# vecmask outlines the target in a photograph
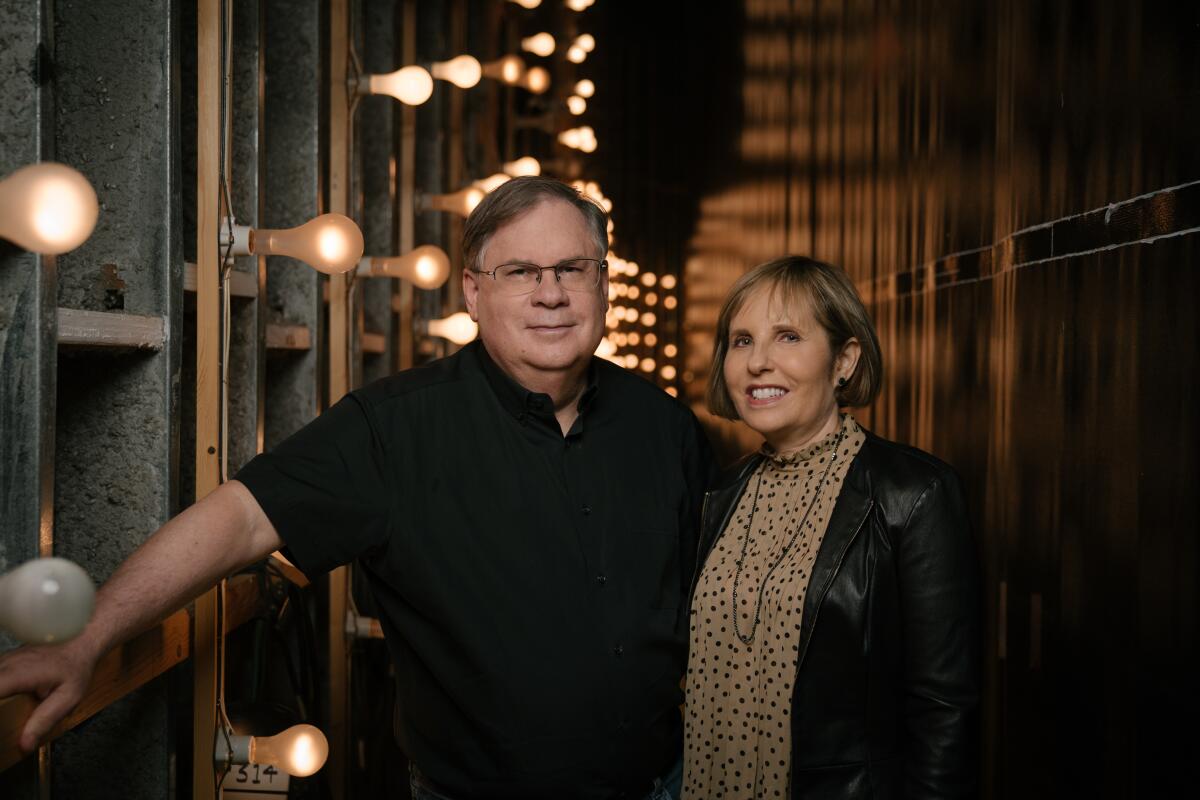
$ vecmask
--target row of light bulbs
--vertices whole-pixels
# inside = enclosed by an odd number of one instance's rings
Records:
[[[582,12],[594,4],[595,0],[565,0],[566,7],[577,12]],[[512,2],[526,9],[537,9],[541,4],[542,0],[509,0]]]

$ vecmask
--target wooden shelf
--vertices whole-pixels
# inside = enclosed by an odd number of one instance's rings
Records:
[[[285,350],[302,351],[312,349],[312,335],[309,327],[305,325],[293,325],[267,324],[266,329],[266,348],[270,350]]]
[[[230,290],[232,296],[246,298],[255,298],[258,294],[258,286],[257,277],[252,274],[235,270],[231,270],[229,274]],[[186,292],[194,293],[197,287],[196,264],[191,262],[185,262],[184,279],[184,288]]]
[[[364,332],[361,336],[361,348],[363,353],[374,354],[384,354],[386,351],[386,339],[384,333]]]
[[[57,313],[57,340],[60,347],[162,350],[166,340],[166,319],[159,317],[142,316],[113,312],[98,312],[64,308],[58,308]]]

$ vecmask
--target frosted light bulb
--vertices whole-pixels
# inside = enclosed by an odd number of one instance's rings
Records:
[[[591,98],[595,92],[595,85],[593,81],[589,79],[584,79],[576,82],[574,89],[575,93],[581,97],[585,98]]]
[[[517,55],[509,54],[490,62],[483,64],[481,70],[483,76],[504,82],[510,85],[518,85],[526,73],[526,66],[523,60]]]
[[[601,358],[609,358],[616,353],[617,347],[609,338],[602,338],[595,352],[595,355]]]
[[[660,373],[663,379],[668,380],[673,380],[677,374],[676,368],[671,365],[666,365],[661,369]]]
[[[257,255],[278,255],[289,256],[305,262],[318,271],[327,274],[339,274],[354,268],[362,257],[364,242],[361,231],[355,223],[346,216],[334,212],[319,216],[296,228],[282,230],[241,228],[235,231],[235,240],[242,230],[248,230],[247,253]],[[235,248],[235,254],[242,252]]]
[[[511,175],[503,173],[495,173],[495,174],[473,182],[473,185],[481,189],[488,194],[511,179]]]
[[[640,368],[645,372],[652,372],[655,370],[656,366],[654,359],[650,358],[646,358],[641,361]]]
[[[575,64],[581,64],[587,59],[587,51],[577,45],[573,45],[568,48],[566,56],[567,60]]]
[[[502,164],[502,171],[513,177],[526,176],[536,176],[541,174],[541,163],[535,158],[527,156]]]
[[[383,257],[365,257],[358,264],[359,273],[372,277],[385,277],[406,280],[418,288],[428,290],[437,288],[444,284],[448,278],[451,270],[450,259],[440,247],[426,244],[418,247],[403,256]]]
[[[485,191],[477,186],[469,186],[456,192],[448,194],[421,194],[418,205],[425,210],[433,210],[456,214],[466,219],[483,198],[487,195]]]
[[[26,562],[0,577],[0,630],[6,631],[18,640],[33,643],[53,643],[68,640],[80,633],[90,619],[94,603],[94,586],[85,571],[73,562],[60,558],[41,558]]]
[[[573,44],[582,49],[585,53],[589,53],[593,51],[595,47],[595,39],[593,35],[589,33],[585,33],[578,36],[575,40]]]
[[[27,250],[47,255],[56,255],[75,249],[90,236],[96,224],[99,208],[95,191],[85,177],[76,170],[61,164],[47,162],[22,167],[0,182],[0,236]]]
[[[294,777],[308,777],[322,768],[328,756],[328,743],[323,733],[313,725],[299,724],[271,737],[251,737],[250,763],[273,765]]]
[[[568,147],[577,149],[580,145],[582,138],[579,129],[569,129],[561,132],[558,136],[558,141]]]
[[[468,89],[478,84],[482,76],[482,68],[478,60],[469,55],[462,55],[447,61],[432,63],[431,68],[432,77],[448,81],[461,88]]]
[[[594,0],[566,0],[566,5],[571,11],[581,12],[590,7],[594,2]]]
[[[661,277],[661,281],[660,281],[662,288],[669,290],[674,288],[676,285],[676,279],[674,275],[668,274]]]
[[[552,55],[555,50],[556,44],[554,37],[545,31],[532,36],[526,37],[521,40],[521,45],[524,50],[538,56],[545,57]]]
[[[535,9],[540,6],[542,0],[509,0],[525,9]]]
[[[430,336],[440,337],[459,345],[466,345],[475,339],[478,333],[478,324],[465,312],[458,312],[445,318],[428,321],[428,332]]]
[[[521,84],[527,90],[535,94],[541,94],[548,90],[550,85],[550,75],[548,71],[541,67],[533,67],[527,71],[523,77]]]
[[[407,105],[417,106],[426,102],[433,93],[433,78],[423,67],[413,65],[404,67],[392,73],[367,75],[366,93],[388,95]]]
[[[653,273],[648,272],[641,275],[641,283],[647,287],[653,287],[657,280],[657,276]]]
[[[672,344],[667,344],[664,348],[663,352],[666,357],[671,358],[675,357],[678,351],[676,345]]]
[[[586,110],[587,106],[587,102],[583,97],[576,95],[571,95],[566,101],[568,109],[572,115],[582,115]]]

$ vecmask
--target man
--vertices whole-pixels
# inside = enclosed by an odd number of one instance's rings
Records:
[[[151,537],[100,590],[94,618],[80,638],[56,647],[29,647],[0,658],[0,696],[31,691],[44,698],[21,736],[28,749],[79,701],[98,656],[234,571],[281,548],[310,576],[356,559],[373,589],[397,674],[400,742],[413,763],[414,794],[419,798],[663,798],[663,784],[678,783],[680,681],[685,665],[686,592],[694,566],[700,499],[710,472],[707,446],[694,418],[685,408],[640,378],[591,356],[603,334],[607,295],[607,220],[603,210],[564,184],[543,177],[512,180],[485,198],[465,225],[463,286],[469,313],[479,322],[481,339],[448,358],[359,389]]]

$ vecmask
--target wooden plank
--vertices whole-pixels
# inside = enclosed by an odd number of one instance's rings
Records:
[[[415,247],[415,173],[417,128],[416,107],[402,104],[399,111],[399,154],[397,198],[398,202],[398,253],[411,252]],[[394,289],[392,307],[397,316],[395,327],[397,334],[396,350],[397,358],[396,369],[401,370],[412,368],[414,355],[413,316],[414,289],[409,281],[397,281]],[[398,34],[400,45],[399,64],[416,64],[416,0],[403,0],[400,9],[400,28]]]
[[[58,308],[57,313],[57,339],[60,347],[132,348],[157,351],[162,349],[166,340],[166,319],[162,317],[136,315],[113,312],[98,312],[64,308]]]
[[[265,333],[266,345],[267,349],[280,350],[309,350],[312,346],[312,336],[310,328],[305,325],[295,325],[267,324]]]
[[[277,551],[271,554],[270,559],[275,568],[287,579],[298,586],[303,587],[309,585],[309,581],[306,575],[280,552]]]
[[[258,294],[258,278],[256,274],[232,270],[229,274],[230,291],[233,296],[247,298],[256,298]],[[184,263],[184,292],[196,292],[196,264],[189,262]]]
[[[368,332],[364,332],[361,336],[361,346],[363,353],[382,354],[386,352],[386,337],[384,333]]]
[[[219,486],[222,445],[220,432],[221,406],[219,361],[222,312],[219,288],[220,148],[220,95],[224,70],[220,59],[222,0],[197,0],[197,177],[196,400],[195,497],[197,502]],[[213,764],[214,739],[218,724],[216,705],[220,683],[218,651],[223,628],[219,599],[223,585],[202,594],[194,603],[193,648],[194,652],[192,794],[195,798],[221,797],[221,788],[216,785]]]
[[[84,698],[74,711],[53,729],[49,738],[54,739],[187,658],[189,654],[190,619],[186,609],[181,609],[159,624],[105,655],[98,663]],[[0,773],[25,757],[17,745],[19,734],[35,706],[34,696],[25,694],[0,700]],[[211,740],[208,759],[211,763]]]

